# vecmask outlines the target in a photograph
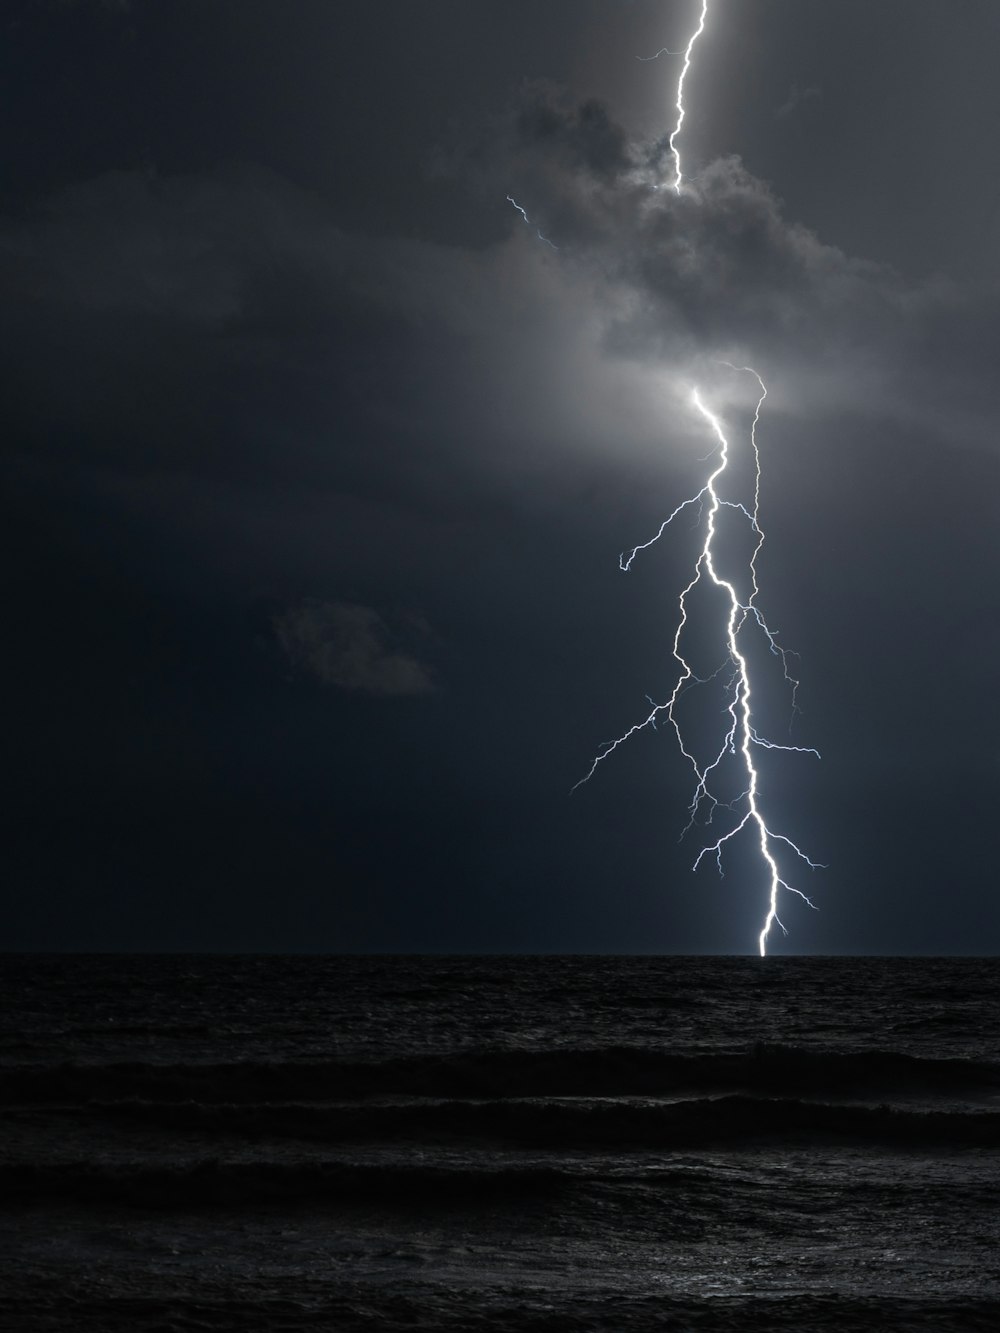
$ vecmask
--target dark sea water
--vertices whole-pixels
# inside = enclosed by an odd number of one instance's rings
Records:
[[[7,957],[0,960],[0,1328],[7,1331],[236,1330],[705,1330],[1000,1329],[1000,959],[781,959],[602,957]]]

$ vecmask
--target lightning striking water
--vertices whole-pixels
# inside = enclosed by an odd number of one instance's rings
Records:
[[[769,827],[760,806],[759,776],[754,760],[754,747],[819,756],[813,748],[773,743],[759,734],[754,723],[749,662],[742,641],[747,631],[759,630],[770,651],[781,658],[785,675],[794,692],[797,682],[789,675],[787,656],[755,604],[759,591],[756,562],[765,537],[759,521],[760,457],[755,435],[767,389],[757,372],[746,366],[760,387],[751,433],[754,461],[754,508],[721,497],[716,485],[728,468],[731,446],[719,417],[706,406],[696,388],[691,401],[715,438],[719,461],[698,493],[678,505],[651,538],[620,558],[621,570],[628,571],[639,554],[656,544],[680,513],[692,506],[700,506],[705,517],[705,537],[690,579],[678,597],[679,619],[671,650],[680,670],[674,688],[665,703],[652,703],[651,713],[601,749],[578,787],[587,782],[603,761],[635,734],[665,718],[672,724],[682,754],[692,766],[696,783],[685,834],[697,823],[704,806],[708,807],[707,825],[721,808],[736,816],[731,828],[699,852],[692,868],[696,870],[706,856],[714,856],[721,875],[723,847],[748,827],[755,834],[768,879],[766,915],[758,939],[760,955],[765,955],[768,936],[774,924],[787,933],[779,915],[779,892],[783,889],[815,907],[807,895],[783,877],[775,844],[782,843],[811,868],[819,868],[791,839]],[[682,639],[688,623],[688,598],[703,579],[724,593],[728,606],[723,637],[725,655],[722,663],[710,677],[699,677],[682,652]],[[686,745],[677,710],[680,699],[694,686],[705,684],[727,673],[727,723],[719,750],[708,762],[700,762]],[[719,572],[715,542],[721,510],[730,509],[742,514],[751,527],[756,542],[748,567],[751,594],[743,603],[733,582]],[[742,770],[743,790],[735,800],[723,801],[712,789],[728,756],[734,758]]]
[[[708,8],[708,0],[702,0],[699,22],[686,47],[682,69],[678,80],[676,100],[677,119],[673,130],[669,138],[669,148],[675,160],[675,177],[674,186],[676,193],[681,194],[682,174],[680,155],[675,143],[682,128],[685,117],[683,98],[684,82],[691,64],[694,46],[704,30]]]
[[[730,828],[698,853],[692,868],[697,870],[705,856],[713,856],[722,875],[724,846],[748,829],[757,843],[767,882],[767,910],[757,939],[763,957],[773,925],[787,933],[779,915],[779,900],[782,889],[815,907],[807,895],[788,881],[781,867],[780,854],[787,849],[813,869],[819,867],[789,837],[770,828],[761,809],[759,773],[755,763],[755,749],[778,750],[819,756],[813,748],[773,743],[758,732],[754,718],[747,634],[759,633],[770,652],[780,659],[795,712],[798,682],[789,669],[789,657],[759,610],[758,560],[766,538],[760,522],[761,457],[756,436],[768,390],[756,369],[724,362],[732,370],[752,375],[760,391],[749,432],[754,476],[752,506],[720,496],[717,484],[729,466],[730,442],[719,417],[704,402],[697,388],[692,389],[691,402],[716,441],[708,458],[719,457],[700,491],[677,506],[650,539],[620,557],[620,568],[627,572],[639,554],[656,544],[681,513],[697,506],[704,524],[704,539],[690,578],[678,597],[679,617],[671,651],[680,671],[670,695],[662,704],[649,699],[651,712],[618,737],[600,748],[588,772],[573,790],[589,781],[600,765],[629,739],[664,718],[672,724],[681,753],[691,765],[696,784],[682,838],[696,825],[710,826],[719,812],[728,812]],[[722,663],[708,676],[698,676],[682,650],[682,641],[689,626],[688,599],[703,582],[722,592],[727,606],[722,641]],[[677,710],[681,700],[691,689],[724,679],[725,723],[720,745],[708,762],[700,761],[686,742]],[[718,519],[725,509],[745,518],[754,541],[747,567],[748,597],[743,601],[732,578],[721,575],[717,545]],[[702,0],[698,23],[687,44],[676,90],[676,122],[668,140],[675,166],[674,190],[680,196],[684,179],[677,141],[685,121],[684,86],[695,46],[706,25],[709,0]],[[739,776],[741,793],[728,801],[716,793],[730,777],[734,764]],[[673,53],[664,48],[649,59]]]
[[[721,497],[716,484],[729,467],[730,444],[719,417],[705,405],[696,387],[690,400],[716,440],[709,457],[718,454],[719,462],[697,493],[677,506],[650,539],[620,558],[620,568],[627,573],[637,556],[657,543],[681,512],[697,505],[705,522],[705,538],[691,577],[678,598],[679,618],[671,650],[680,670],[672,692],[663,704],[649,699],[651,711],[619,737],[601,747],[586,775],[575,785],[574,790],[588,782],[600,765],[636,733],[657,725],[657,718],[666,717],[673,727],[681,753],[690,764],[695,776],[695,788],[682,838],[695,824],[711,825],[718,810],[727,810],[734,818],[730,829],[698,853],[692,868],[696,870],[707,855],[714,856],[721,875],[723,847],[747,828],[755,836],[768,881],[767,911],[757,940],[762,957],[773,925],[788,934],[778,914],[781,889],[814,907],[809,897],[783,877],[778,855],[781,843],[811,868],[819,868],[790,838],[769,828],[759,804],[759,776],[754,760],[754,748],[818,755],[813,748],[777,744],[760,735],[754,723],[749,661],[742,642],[747,633],[759,632],[771,653],[780,659],[785,680],[790,689],[792,712],[796,712],[798,681],[789,669],[789,654],[781,647],[756,604],[760,593],[757,563],[766,538],[760,522],[761,459],[756,435],[768,389],[755,369],[722,362],[732,370],[752,375],[760,391],[749,432],[754,474],[752,506]],[[707,677],[698,676],[680,649],[688,623],[688,598],[703,581],[724,593],[728,603],[723,640],[723,662]],[[718,750],[708,762],[701,764],[686,744],[676,709],[689,690],[726,676],[724,713],[729,719]],[[720,575],[715,544],[719,515],[726,508],[745,518],[755,539],[747,567],[749,596],[742,602],[733,581]],[[677,143],[685,118],[683,92],[695,45],[706,27],[709,0],[702,0],[698,23],[683,53],[662,48],[652,56],[636,58],[647,62],[665,54],[684,57],[676,92],[677,119],[668,141],[675,165],[674,189],[679,196],[684,178]],[[725,800],[712,789],[721,782],[730,757],[741,770],[742,790],[735,799]],[[526,209],[508,194],[507,200],[544,243],[557,248],[529,219]],[[698,818],[707,806],[707,819]]]

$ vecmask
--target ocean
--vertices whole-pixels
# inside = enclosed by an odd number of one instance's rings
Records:
[[[1000,959],[622,957],[136,956],[7,956],[0,959],[0,1326],[5,1333],[356,1330],[992,1330],[1000,1328]]]

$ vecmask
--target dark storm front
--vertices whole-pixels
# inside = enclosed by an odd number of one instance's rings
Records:
[[[1000,1180],[1000,962],[993,960],[618,958],[7,957],[2,965],[2,1306],[6,1329],[556,1328],[569,1317],[585,1328],[994,1328],[1000,1315],[998,1191]]]

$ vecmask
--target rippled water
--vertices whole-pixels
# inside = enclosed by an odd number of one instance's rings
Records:
[[[599,958],[6,957],[0,982],[0,1298],[11,1329],[701,1329],[998,1328],[1000,1320],[1000,960]]]

